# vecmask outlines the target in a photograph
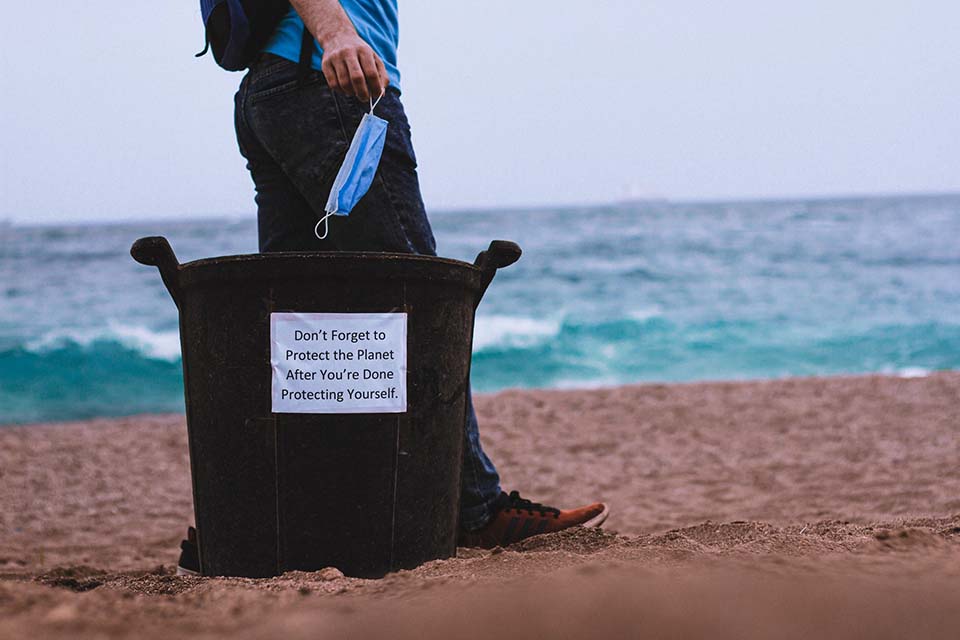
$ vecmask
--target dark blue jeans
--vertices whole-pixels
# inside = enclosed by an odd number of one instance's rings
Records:
[[[362,115],[370,109],[368,104],[330,91],[322,74],[313,70],[303,82],[298,82],[296,63],[265,53],[243,78],[235,99],[235,124],[240,151],[245,158],[256,189],[260,251],[378,251],[436,255],[435,240],[422,202],[408,124],[398,90],[390,87],[375,109],[375,114],[389,122],[384,150],[372,187],[347,217],[332,216],[327,238],[319,241],[314,233],[314,225],[324,214],[324,207],[334,179]],[[489,520],[500,493],[499,475],[481,446],[471,397],[468,393],[468,414],[462,476],[461,526],[468,530],[479,529]]]

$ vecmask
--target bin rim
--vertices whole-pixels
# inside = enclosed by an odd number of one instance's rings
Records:
[[[413,254],[385,252],[293,251],[281,252],[242,254],[202,258],[180,264],[177,270],[180,287],[188,288],[200,284],[236,280],[258,280],[289,277],[293,278],[326,275],[336,277],[354,272],[358,275],[395,279],[431,280],[453,282],[474,290],[482,288],[483,270],[478,266],[455,259]],[[268,264],[275,267],[277,271],[265,272],[249,270],[252,265]]]
[[[493,239],[487,249],[480,252],[473,264],[453,259],[408,253],[372,252],[306,251],[242,254],[205,258],[180,264],[167,239],[161,236],[148,236],[136,240],[131,247],[131,256],[141,264],[157,267],[165,286],[179,308],[183,289],[204,284],[235,280],[258,281],[278,279],[304,279],[304,277],[342,275],[391,280],[401,279],[451,283],[476,291],[475,307],[479,303],[497,270],[515,263],[523,252],[515,242]],[[275,265],[271,273],[259,273],[251,267],[264,262]]]
[[[451,258],[409,253],[353,251],[281,251],[277,252],[238,254],[201,258],[179,264],[182,269],[202,267],[214,263],[256,261],[269,260],[285,260],[306,258],[379,260],[388,259],[397,259],[436,263],[464,267],[472,271],[481,272],[480,268],[474,264]]]

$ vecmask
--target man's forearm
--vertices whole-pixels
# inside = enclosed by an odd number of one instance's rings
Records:
[[[291,0],[291,3],[311,33],[317,40],[322,48],[328,48],[328,42],[347,36],[356,36],[355,28],[343,9],[339,0]]]
[[[292,5],[300,16],[309,32],[316,38],[323,50],[322,72],[331,88],[340,92],[366,100],[382,95],[390,81],[383,62],[368,44],[359,37],[354,26],[340,4],[339,0],[291,0]]]

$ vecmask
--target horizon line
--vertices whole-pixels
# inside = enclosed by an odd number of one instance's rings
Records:
[[[940,198],[960,197],[959,191],[850,193],[837,194],[761,196],[684,198],[673,198],[655,195],[592,202],[588,201],[559,204],[508,204],[492,206],[472,206],[428,207],[429,215],[454,215],[483,211],[492,212],[514,211],[573,210],[581,208],[593,208],[667,204],[672,205],[711,205],[816,202]],[[112,225],[165,222],[200,222],[222,220],[240,221],[256,215],[256,210],[245,211],[191,213],[181,216],[139,217],[133,214],[126,218],[80,219],[65,221],[19,221],[14,217],[0,216],[0,226],[14,226],[19,228],[65,226]]]

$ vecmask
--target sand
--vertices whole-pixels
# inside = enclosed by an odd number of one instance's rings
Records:
[[[522,637],[815,638],[954,638],[960,636],[960,372],[911,379],[877,376],[751,382],[632,386],[584,391],[510,391],[476,398],[485,446],[500,468],[505,488],[564,507],[602,498],[614,509],[604,531],[572,530],[492,551],[460,550],[459,557],[373,580],[348,579],[332,568],[312,573],[294,572],[269,580],[175,577],[179,538],[193,518],[183,417],[170,415],[0,428],[0,637],[400,637]]]

